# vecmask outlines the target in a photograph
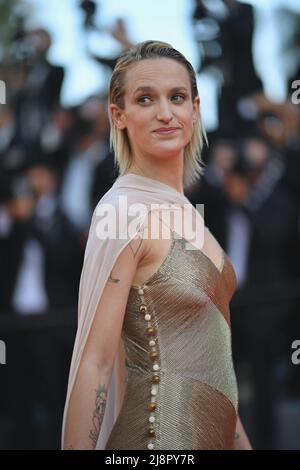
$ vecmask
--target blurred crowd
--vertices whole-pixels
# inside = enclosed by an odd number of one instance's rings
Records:
[[[217,130],[208,133],[209,146],[204,149],[205,175],[185,193],[193,204],[204,203],[206,224],[231,258],[237,275],[238,289],[233,301],[232,312],[233,344],[238,373],[242,382],[246,370],[253,388],[241,394],[241,405],[245,404],[256,445],[267,448],[276,446],[275,399],[278,386],[284,382],[284,392],[292,395],[300,392],[294,369],[290,365],[290,344],[300,333],[300,322],[297,310],[300,294],[300,131],[300,109],[291,99],[293,81],[300,78],[299,67],[294,76],[288,77],[285,102],[274,103],[265,95],[263,85],[255,70],[252,54],[254,22],[253,7],[233,0],[224,0],[220,9],[209,9],[209,3],[198,0],[195,4],[191,25],[199,47],[200,63],[198,72],[205,72],[221,78],[218,105],[219,124]],[[0,107],[0,315],[34,315],[69,308],[76,314],[79,279],[92,211],[102,195],[108,191],[118,174],[109,145],[109,122],[107,112],[107,95],[99,93],[89,97],[79,105],[67,108],[61,105],[61,91],[64,79],[64,68],[50,63],[46,57],[52,42],[50,34],[45,29],[34,29],[23,34],[22,41],[30,52],[22,62],[7,62],[0,65],[0,74],[7,88],[6,104]],[[111,33],[123,49],[131,45],[124,22],[119,19]],[[86,8],[86,24],[92,28],[93,2],[82,2]],[[95,60],[111,69],[117,57],[106,58],[94,55]],[[215,35],[206,33],[203,25],[210,25]]]
[[[219,122],[217,130],[208,136],[210,144],[205,150],[206,171],[201,181],[190,188],[187,195],[193,203],[204,203],[206,223],[230,257],[236,271],[238,288],[231,305],[233,350],[240,391],[240,411],[245,420],[254,448],[272,448],[282,445],[299,447],[299,442],[291,437],[297,432],[292,425],[285,427],[279,419],[279,405],[282,398],[299,399],[300,391],[297,367],[291,363],[291,342],[299,336],[300,330],[299,306],[300,294],[300,119],[299,106],[292,97],[296,80],[300,79],[300,66],[299,55],[295,55],[294,72],[288,77],[286,85],[286,100],[274,103],[266,95],[253,63],[252,46],[254,27],[254,14],[252,6],[231,0],[222,2],[225,9],[216,11],[208,8],[209,3],[198,0],[194,13],[194,24],[199,40],[201,55],[200,71],[205,70],[222,78],[218,104]],[[289,48],[299,48],[300,16],[297,21],[293,17],[294,33]],[[284,429],[285,438],[279,442],[279,429]],[[206,24],[211,26],[211,35],[202,27]]]
[[[0,300],[1,313],[12,311],[23,313],[41,312],[48,309],[75,306],[83,254],[92,210],[99,199],[110,187],[113,181],[114,160],[109,151],[109,124],[107,112],[107,98],[103,96],[91,96],[78,106],[63,108],[60,103],[60,96],[64,75],[64,69],[49,63],[45,57],[52,41],[45,30],[34,30],[27,35],[35,48],[30,61],[30,67],[14,70],[5,68],[4,75],[8,91],[7,104],[0,107],[0,173],[1,183],[0,240],[1,265],[0,280],[4,293]]]

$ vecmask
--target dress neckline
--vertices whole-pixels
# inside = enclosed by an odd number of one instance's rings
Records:
[[[220,275],[223,273],[225,264],[225,253],[221,246],[218,243],[221,253],[221,257],[220,266],[217,266],[213,260],[201,249],[195,246],[195,250],[191,250],[191,251],[200,252],[203,257],[207,260]],[[182,238],[186,243],[190,244],[190,243],[186,238],[179,235],[179,238]],[[205,228],[211,233],[207,226],[203,227]],[[178,233],[172,230],[172,235],[173,237],[173,233]]]
[[[153,274],[149,276],[147,280],[138,285],[131,285],[131,289],[139,289],[145,287],[153,281],[162,271],[164,267],[172,256],[175,245],[177,240],[190,244],[190,242],[184,237],[179,234],[174,230],[170,228],[172,241],[169,250],[166,256],[163,261],[157,269]],[[216,273],[217,273],[218,277],[223,277],[226,261],[226,255],[222,247],[220,247],[222,255],[221,264],[219,268],[201,249],[197,248],[194,250],[188,250],[195,253],[200,252],[200,254],[209,264]],[[176,233],[178,236],[177,238],[175,235]]]

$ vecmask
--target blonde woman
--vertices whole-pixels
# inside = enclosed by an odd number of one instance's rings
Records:
[[[174,450],[251,448],[238,416],[238,390],[232,361],[229,304],[236,287],[235,274],[230,260],[204,224],[203,218],[184,195],[184,189],[203,174],[201,155],[204,132],[201,121],[199,97],[194,69],[183,55],[169,44],[157,41],[145,41],[121,53],[110,80],[109,105],[111,125],[111,139],[120,173],[113,186],[98,203],[92,218],[80,284],[78,314],[78,328],[73,353],[63,422],[62,449],[123,449]],[[190,209],[198,228],[192,243],[186,233],[186,214]],[[105,211],[111,212],[105,238],[102,217]],[[176,226],[176,208],[184,224]],[[127,223],[135,221],[135,228],[129,232]],[[138,217],[132,218],[137,208],[143,207]],[[173,217],[164,217],[172,211]]]

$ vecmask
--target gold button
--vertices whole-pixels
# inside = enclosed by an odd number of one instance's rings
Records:
[[[147,306],[143,304],[141,305],[140,305],[139,309],[141,313],[145,313],[147,310]]]
[[[152,378],[152,383],[155,384],[159,384],[160,382],[160,376],[158,375],[154,375]]]
[[[154,361],[158,359],[159,357],[159,353],[156,351],[151,351],[149,354],[149,356],[152,362],[153,361]]]
[[[150,403],[148,403],[148,410],[151,411],[155,411],[156,409],[156,404],[152,402]]]
[[[153,327],[148,327],[146,331],[147,331],[148,336],[155,336],[156,334],[156,329]]]

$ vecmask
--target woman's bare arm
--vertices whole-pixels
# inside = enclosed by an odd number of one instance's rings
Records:
[[[63,449],[95,449],[104,415],[107,397],[107,393],[111,377],[114,361],[118,348],[129,292],[139,262],[147,252],[144,238],[135,238],[122,251],[116,261],[102,294],[85,347],[70,400],[67,414]]]

